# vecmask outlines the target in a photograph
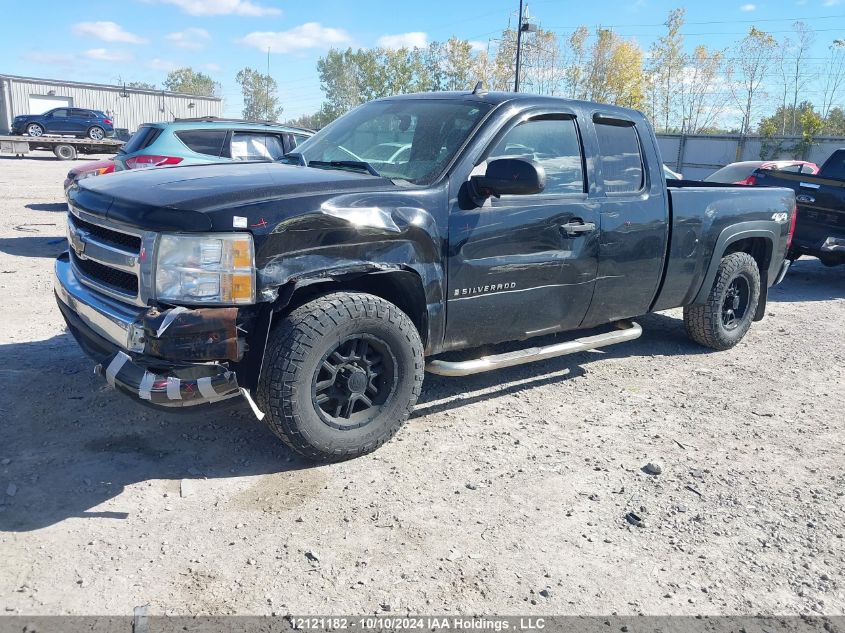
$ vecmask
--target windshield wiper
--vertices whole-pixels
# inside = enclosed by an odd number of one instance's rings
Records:
[[[380,176],[380,174],[374,169],[370,163],[363,161],[342,160],[324,161],[320,161],[312,160],[307,163],[308,166],[322,167],[345,168],[351,168],[365,171],[374,176]]]

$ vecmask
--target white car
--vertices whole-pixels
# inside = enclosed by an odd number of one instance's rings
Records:
[[[392,163],[407,162],[410,156],[411,143],[387,142],[373,146],[363,154],[362,159],[368,162]]]

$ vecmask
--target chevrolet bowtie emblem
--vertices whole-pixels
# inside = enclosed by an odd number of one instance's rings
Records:
[[[74,251],[79,255],[83,254],[85,250],[85,242],[83,237],[77,229],[71,228],[69,231],[69,242]]]

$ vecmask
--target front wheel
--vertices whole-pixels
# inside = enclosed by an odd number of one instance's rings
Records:
[[[756,261],[751,255],[743,252],[728,254],[722,259],[706,302],[702,305],[693,305],[684,307],[684,322],[688,336],[699,344],[719,350],[725,350],[734,346],[745,336],[751,325],[760,296],[760,276]]]
[[[34,137],[41,137],[44,133],[44,128],[40,125],[36,123],[32,123],[26,126],[26,131],[27,135]]]
[[[290,447],[307,458],[324,462],[344,460],[371,452],[391,438],[408,417],[420,393],[424,370],[423,349],[418,332],[409,317],[396,306],[378,297],[362,293],[342,292],[324,296],[295,309],[270,334],[257,396],[270,429]]]

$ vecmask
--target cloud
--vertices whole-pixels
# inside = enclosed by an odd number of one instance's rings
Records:
[[[206,29],[191,27],[184,30],[168,34],[165,38],[173,45],[180,48],[194,50],[199,50],[205,47],[205,46],[210,39],[210,35]]]
[[[215,63],[208,63],[204,65],[205,69],[211,72],[218,72],[222,69],[220,65]]]
[[[316,22],[308,22],[283,32],[252,32],[243,37],[239,42],[266,52],[269,47],[272,53],[288,53],[305,49],[316,48],[328,49],[335,45],[349,42],[351,38],[344,30],[323,26]]]
[[[141,44],[146,42],[146,40],[135,34],[125,31],[119,24],[109,21],[98,21],[94,22],[84,22],[75,24],[72,29],[76,35],[92,37],[108,42],[120,42],[134,44]]]
[[[195,16],[206,16],[235,15],[253,17],[259,17],[275,15],[281,15],[283,11],[274,7],[266,7],[255,4],[249,0],[157,0],[160,2],[177,6],[185,13]]]
[[[168,72],[177,68],[178,66],[176,63],[169,60],[165,60],[158,58],[154,58],[147,63],[148,67],[157,70],[164,71]]]
[[[427,33],[423,32],[406,32],[408,33],[392,34],[386,35],[379,37],[376,43],[378,47],[391,49],[412,48],[423,48],[428,45],[427,38]]]
[[[483,41],[475,40],[470,40],[469,42],[472,51],[477,53],[481,52],[485,52],[487,49],[488,43]]]
[[[129,61],[133,59],[132,55],[126,52],[109,50],[104,48],[87,49],[83,54],[86,58],[99,61],[117,62],[122,61]]]
[[[756,10],[757,9],[756,5],[755,5],[751,3],[747,3],[740,6],[740,11],[747,12],[752,12]]]
[[[842,0],[825,0],[825,1],[822,6],[829,7],[836,6],[840,4]]]

